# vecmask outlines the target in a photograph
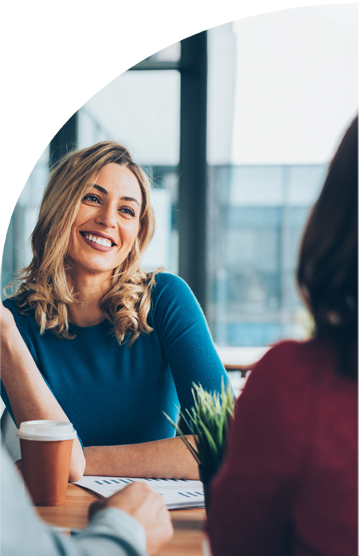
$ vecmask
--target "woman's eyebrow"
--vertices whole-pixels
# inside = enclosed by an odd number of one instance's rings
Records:
[[[103,193],[106,194],[108,194],[108,191],[104,188],[103,187],[96,184],[94,184],[93,187],[97,189]]]
[[[135,198],[128,196],[123,196],[119,199],[127,201],[132,201],[138,204],[139,207],[140,205],[139,201]],[[105,194],[107,195],[108,193],[108,191],[100,185],[94,184],[93,187]]]
[[[131,197],[127,196],[123,196],[122,198],[121,196],[121,200],[130,201],[132,201],[138,204],[139,207],[140,205],[140,204],[136,198]]]

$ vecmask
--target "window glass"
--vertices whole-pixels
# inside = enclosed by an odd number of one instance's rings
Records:
[[[285,337],[299,338],[307,335],[309,321],[296,289],[295,276],[299,243],[308,213],[322,186],[329,162],[344,130],[357,111],[357,8],[354,4],[301,8],[257,16],[214,28],[208,32],[208,146],[207,153],[209,188],[208,272],[209,322],[216,344],[224,346],[265,346]]]
[[[89,100],[79,112],[79,148],[84,147],[105,139],[115,140],[127,147],[135,160],[147,171],[153,182],[151,196],[156,218],[156,231],[152,242],[143,258],[143,267],[147,269],[155,268],[161,265],[173,272],[177,272],[178,264],[178,236],[175,217],[176,213],[179,154],[180,83],[180,76],[177,70],[145,71],[127,71],[116,79]],[[162,60],[160,52],[155,60]]]

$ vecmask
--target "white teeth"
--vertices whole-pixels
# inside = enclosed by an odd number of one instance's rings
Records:
[[[86,239],[87,239],[93,242],[106,247],[110,247],[112,246],[112,242],[111,241],[104,238],[101,238],[97,236],[94,236],[90,234],[84,234]]]

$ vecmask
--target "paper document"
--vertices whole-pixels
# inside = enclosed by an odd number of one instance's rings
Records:
[[[83,487],[97,494],[103,498],[107,498],[123,488],[133,482],[145,482],[156,492],[162,495],[165,503],[168,509],[187,509],[200,508],[204,507],[204,501],[203,486],[201,481],[197,481],[169,479],[152,479],[138,478],[116,477],[92,476],[83,476],[83,478],[73,484]]]

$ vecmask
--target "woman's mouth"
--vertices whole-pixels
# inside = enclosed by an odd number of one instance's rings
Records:
[[[88,244],[93,248],[100,251],[109,251],[113,247],[116,245],[112,241],[106,238],[85,232],[80,232],[82,236],[86,242]]]

